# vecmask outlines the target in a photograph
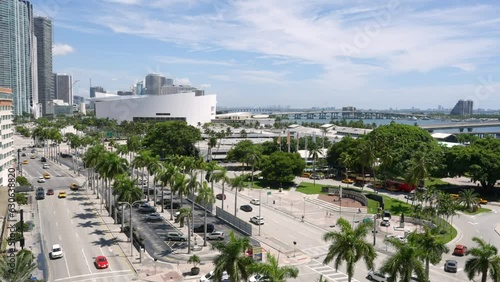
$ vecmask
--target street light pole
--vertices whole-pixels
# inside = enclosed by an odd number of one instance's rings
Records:
[[[137,200],[139,201],[135,201],[131,204],[127,202],[118,202],[119,205],[122,205],[122,231],[123,229],[124,208],[124,205],[127,205],[130,209],[129,223],[130,225],[130,233],[129,237],[130,243],[130,256],[133,257],[133,235],[132,216],[132,206],[136,203],[143,201],[141,200]]]
[[[18,154],[18,160],[17,158],[18,164],[18,168],[17,168],[21,175],[22,175],[21,168],[21,162],[20,157],[21,149],[19,149],[17,150]]]
[[[262,204],[261,199],[261,195],[262,189],[259,189],[259,220],[260,222],[261,214],[261,208]],[[259,224],[258,228],[259,234],[257,235],[261,236],[261,224]]]

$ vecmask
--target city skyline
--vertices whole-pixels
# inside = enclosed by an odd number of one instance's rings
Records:
[[[500,108],[500,91],[498,61],[499,26],[494,1],[481,1],[470,5],[460,2],[434,3],[430,1],[401,2],[397,1],[360,2],[346,4],[341,1],[293,1],[285,6],[277,1],[214,1],[168,1],[112,0],[84,2],[66,1],[62,4],[49,5],[40,0],[32,1],[36,13],[53,18],[54,32],[54,72],[70,73],[79,82],[75,89],[75,95],[88,97],[90,78],[93,85],[99,85],[112,92],[128,89],[149,73],[157,73],[174,78],[175,84],[190,85],[218,95],[218,106],[244,106],[289,105],[293,107],[339,107],[351,105],[361,108],[435,108],[438,104],[450,109],[460,99],[473,100],[476,108]]]

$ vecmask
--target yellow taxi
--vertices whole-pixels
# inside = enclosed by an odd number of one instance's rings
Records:
[[[22,164],[25,164],[23,165],[28,164],[28,160],[23,160]]]
[[[480,197],[479,202],[481,205],[486,204],[489,202],[485,199],[481,198]]]
[[[45,179],[50,179],[51,177],[52,176],[48,173],[44,173],[43,176]]]
[[[450,194],[451,199],[454,200],[458,200],[460,197],[460,195],[458,194]]]
[[[388,186],[390,187],[386,187],[386,190],[394,192],[399,191],[399,189],[397,187],[393,186]]]
[[[74,190],[79,188],[77,184],[78,183],[73,183],[70,185],[70,189]]]
[[[60,193],[59,191],[58,198],[66,198],[66,192],[65,191],[61,191]]]
[[[30,157],[31,159],[35,159],[37,157],[35,155],[31,155]]]
[[[353,184],[356,182],[352,179],[347,178],[345,179],[344,179],[340,182],[348,184]]]

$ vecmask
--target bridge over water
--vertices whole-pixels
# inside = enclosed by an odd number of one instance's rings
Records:
[[[434,130],[447,129],[459,129],[460,132],[463,132],[465,130],[469,132],[473,132],[473,128],[488,127],[500,127],[500,121],[490,121],[486,122],[463,122],[447,123],[437,124],[419,125],[419,127],[430,132],[433,132]]]

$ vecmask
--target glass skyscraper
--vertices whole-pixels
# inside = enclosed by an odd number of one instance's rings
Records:
[[[41,17],[34,17],[34,34],[36,38],[37,69],[38,97],[38,103],[41,103],[42,111],[42,115],[46,115],[46,102],[53,100],[55,96],[52,78],[52,23],[49,18]],[[36,99],[33,103],[37,103]]]
[[[3,87],[12,89],[13,103],[13,111],[14,115],[21,115],[24,113],[30,113],[33,105],[32,98],[38,99],[32,85],[36,85],[37,78],[33,75],[36,64],[36,44],[33,32],[33,9],[31,3],[25,0],[0,0],[0,87]]]

